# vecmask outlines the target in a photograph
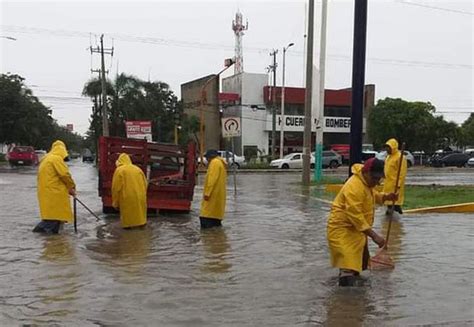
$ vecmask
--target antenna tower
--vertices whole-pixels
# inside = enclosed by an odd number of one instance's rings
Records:
[[[248,20],[244,26],[243,21],[242,12],[241,14],[238,10],[235,16],[235,20],[233,20],[232,26],[235,36],[235,55],[234,74],[238,74],[243,72],[243,51],[242,38],[245,32],[248,28]]]

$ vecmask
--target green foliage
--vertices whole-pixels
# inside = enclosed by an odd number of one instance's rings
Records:
[[[69,147],[81,148],[82,137],[72,133],[61,127],[55,122],[51,116],[51,110],[40,102],[33,94],[31,90],[24,85],[24,78],[18,75],[12,74],[0,74],[0,142],[5,143],[13,143],[33,146],[38,149],[49,149],[53,141],[57,139],[63,140]]]
[[[374,145],[377,149],[381,148],[388,139],[393,137],[406,143],[406,148],[412,150],[422,150],[426,152],[432,152],[439,148],[454,144],[458,144],[462,143],[462,133],[460,127],[453,122],[448,122],[444,120],[442,116],[434,116],[435,108],[430,102],[410,102],[400,99],[386,98],[378,101],[376,105],[369,114],[367,132]]]
[[[182,105],[166,83],[144,81],[130,75],[120,74],[113,83],[107,82],[107,99],[109,126],[109,131],[111,136],[116,136],[125,137],[126,133],[125,128],[125,121],[130,120],[148,120],[152,122],[152,128],[153,140],[157,141],[170,143],[174,141],[174,128],[176,123],[183,124],[182,131],[193,133],[194,121],[186,122],[182,121]],[[83,94],[90,97],[93,103],[93,112],[91,116],[88,138],[91,145],[95,144],[102,130],[101,102],[100,91],[101,93],[100,80],[96,79],[92,79],[86,83],[83,90]],[[186,133],[182,138],[189,139]]]
[[[472,113],[466,121],[462,124],[460,133],[460,137],[464,146],[474,146],[474,113]]]

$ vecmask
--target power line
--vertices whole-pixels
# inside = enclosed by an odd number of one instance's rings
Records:
[[[233,46],[225,44],[209,43],[152,37],[142,37],[130,35],[111,33],[110,36],[117,40],[128,42],[134,42],[166,46],[189,48],[194,48],[208,50],[233,50]],[[375,64],[379,64],[399,66],[422,67],[431,68],[454,69],[468,69],[472,70],[474,66],[470,64],[451,63],[431,61],[409,60],[388,58],[368,57],[367,60]],[[91,33],[89,32],[58,30],[20,26],[6,25],[0,25],[2,29],[9,32],[52,35],[53,36],[69,37],[90,38]],[[328,60],[337,61],[351,61],[351,55],[331,54],[327,54]],[[261,53],[266,53],[272,49],[267,48],[252,47],[245,47],[245,51]],[[302,56],[305,54],[300,51],[293,51],[288,55],[297,56]]]
[[[396,2],[398,2],[402,4],[415,6],[425,8],[453,13],[467,15],[474,16],[474,13],[455,9],[440,7],[429,5],[408,1],[400,0],[396,0]]]

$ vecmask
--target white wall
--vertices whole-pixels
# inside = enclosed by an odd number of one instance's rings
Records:
[[[265,74],[257,74],[245,73],[236,75],[223,79],[222,84],[222,92],[237,93],[241,96],[241,106],[238,106],[242,124],[242,135],[240,144],[242,153],[245,146],[257,146],[261,154],[268,154],[268,137],[269,133],[265,131],[266,117],[266,110],[251,108],[250,105],[255,105],[261,108],[265,107],[263,99],[263,89],[268,83],[268,76]]]

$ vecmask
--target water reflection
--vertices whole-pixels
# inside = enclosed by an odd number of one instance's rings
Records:
[[[205,272],[216,273],[224,273],[229,271],[232,266],[227,260],[229,256],[230,247],[226,233],[224,228],[212,228],[201,231],[201,239],[205,253],[205,261],[204,266],[202,270]]]
[[[400,216],[396,212],[391,219],[392,221],[388,243],[388,249],[390,254],[395,261],[400,258],[403,253],[402,250],[402,240],[405,234],[402,221]],[[382,223],[382,232],[385,238],[388,228],[389,222],[389,218],[385,217]]]
[[[41,258],[53,262],[70,262],[76,260],[75,252],[70,240],[70,236],[65,234],[57,234],[59,235],[44,236],[43,247]]]
[[[28,305],[29,309],[35,309],[36,312],[32,318],[32,322],[37,323],[45,323],[49,324],[58,323],[78,312],[75,305],[74,305],[79,298],[78,291],[80,287],[79,278],[81,271],[71,239],[71,235],[63,234],[49,236],[44,236],[43,245],[40,260],[45,262],[47,266],[45,270],[47,274],[41,273],[32,282],[31,294],[40,300]]]
[[[97,239],[88,244],[87,248],[92,251],[91,256],[99,261],[104,265],[110,268],[119,276],[131,280],[142,277],[144,273],[144,266],[148,261],[151,248],[153,233],[152,229],[147,225],[141,228],[129,229],[125,229],[121,228],[118,221],[114,222],[97,228]]]
[[[367,325],[366,318],[372,314],[373,308],[369,299],[367,287],[349,287],[345,288],[339,287],[333,290],[326,301],[326,320],[324,324],[326,326],[349,326],[354,327]]]

